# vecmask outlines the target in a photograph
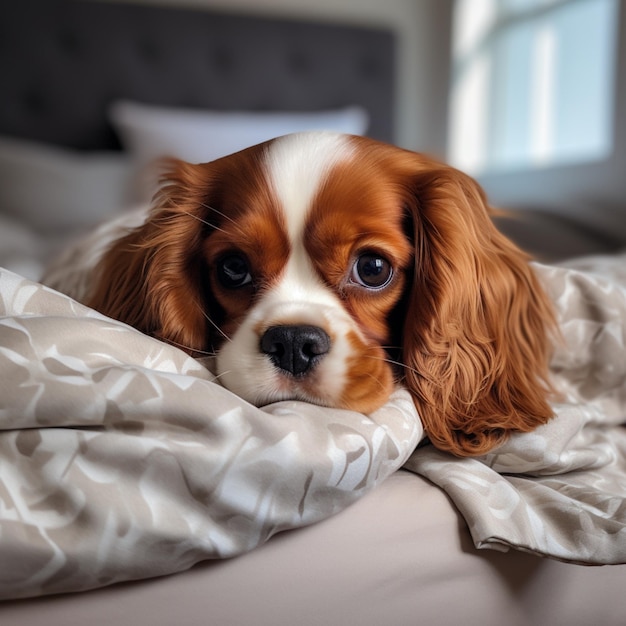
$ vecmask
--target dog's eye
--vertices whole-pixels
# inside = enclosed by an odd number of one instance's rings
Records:
[[[352,269],[351,280],[355,283],[370,289],[380,289],[386,286],[390,281],[393,275],[393,270],[391,264],[383,257],[375,253],[364,253],[357,258]]]
[[[252,279],[247,259],[242,255],[233,253],[220,259],[217,264],[217,273],[218,279],[223,286],[230,289],[242,287],[251,283]]]

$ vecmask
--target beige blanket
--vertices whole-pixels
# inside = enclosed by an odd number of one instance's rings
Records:
[[[626,563],[626,429],[620,425],[626,422],[626,257],[606,261],[602,276],[558,268],[536,267],[558,307],[566,343],[557,350],[553,366],[555,380],[565,394],[553,422],[532,434],[516,436],[499,451],[482,459],[459,460],[424,446],[413,453],[423,430],[407,393],[400,389],[384,408],[370,416],[287,401],[257,410],[217,385],[206,368],[183,353],[102,316],[53,291],[3,270],[0,277],[0,599],[93,588],[117,582],[178,572],[204,559],[229,557],[253,549],[277,532],[317,522],[345,508],[405,463],[446,490],[467,521],[477,547],[516,548],[582,563]]]
[[[536,270],[556,305],[563,341],[558,344],[552,363],[553,381],[562,394],[562,400],[554,406],[556,418],[532,433],[516,435],[496,452],[479,459],[455,459],[430,447],[417,450],[407,463],[407,468],[424,475],[446,491],[465,518],[476,546],[505,550],[511,547],[567,561],[591,564],[626,563],[626,390],[626,256],[584,259],[568,264],[570,269],[537,265]]]

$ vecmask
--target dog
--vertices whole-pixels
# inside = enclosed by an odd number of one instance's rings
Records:
[[[398,383],[409,389],[429,438],[435,446],[459,456],[482,455],[501,444],[511,432],[529,432],[550,419],[548,366],[554,317],[551,304],[533,272],[528,256],[496,229],[483,191],[472,178],[429,157],[367,138],[324,132],[309,132],[284,136],[209,163],[195,164],[171,160],[147,219],[107,245],[90,278],[82,301],[97,310],[197,356],[213,355],[216,375],[223,386],[257,406],[283,400],[297,400],[369,413],[384,404]]]

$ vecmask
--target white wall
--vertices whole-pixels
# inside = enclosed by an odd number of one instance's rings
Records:
[[[398,42],[395,141],[402,146],[431,153],[443,157],[446,143],[446,100],[449,72],[449,23],[452,0],[131,0],[138,3],[163,4],[181,7],[210,8],[233,12],[241,12],[301,19],[312,19],[391,27],[396,33]]]

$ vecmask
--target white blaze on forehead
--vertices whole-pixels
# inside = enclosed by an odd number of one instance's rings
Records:
[[[246,399],[259,404],[282,399],[298,399],[335,405],[339,402],[346,384],[348,368],[347,359],[351,352],[349,332],[359,332],[338,297],[318,276],[304,246],[303,237],[307,217],[313,201],[333,166],[352,157],[354,148],[349,139],[339,134],[313,132],[285,136],[274,141],[269,147],[265,163],[268,181],[279,204],[277,208],[284,216],[291,247],[291,253],[280,279],[268,289],[250,311],[232,337],[219,351],[217,359],[217,370],[223,384]],[[332,348],[315,369],[315,383],[309,388],[280,374],[269,358],[259,352],[260,338],[267,328],[282,324],[316,325],[324,329],[332,338]]]
[[[271,144],[266,160],[270,182],[284,213],[289,236],[292,244],[296,244],[301,238],[307,214],[314,198],[329,172],[335,164],[350,158],[355,148],[346,136],[330,132],[307,132],[281,137]]]
[[[292,253],[286,265],[282,278],[268,296],[269,301],[277,300],[283,303],[314,303],[337,306],[336,296],[321,283],[305,250],[303,238],[306,220],[313,201],[334,165],[352,157],[354,147],[347,136],[330,132],[306,132],[282,137],[271,144],[266,160],[268,177],[279,204],[278,209],[282,211],[291,245]]]

